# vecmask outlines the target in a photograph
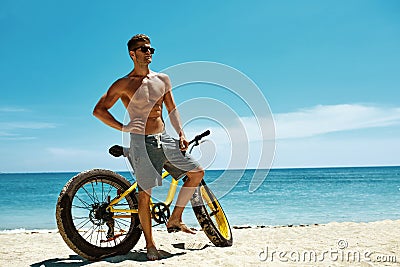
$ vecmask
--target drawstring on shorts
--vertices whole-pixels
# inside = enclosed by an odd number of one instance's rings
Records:
[[[161,134],[157,134],[156,133],[155,138],[157,142],[157,148],[161,148]]]

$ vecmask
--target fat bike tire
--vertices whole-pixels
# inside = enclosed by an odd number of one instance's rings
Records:
[[[196,189],[193,196],[191,200],[191,204],[196,217],[202,229],[209,239],[215,246],[220,247],[227,247],[232,246],[233,241],[232,232],[227,218],[218,200],[213,193],[209,187],[203,181]]]
[[[92,261],[99,260],[106,257],[125,254],[129,252],[137,243],[141,235],[140,223],[137,213],[110,213],[106,208],[109,202],[130,187],[130,183],[122,176],[109,170],[97,169],[93,169],[78,174],[69,180],[62,190],[59,196],[56,207],[56,219],[59,232],[66,243],[72,250],[82,257]],[[134,193],[131,193],[113,207],[120,209],[137,209],[137,200]]]

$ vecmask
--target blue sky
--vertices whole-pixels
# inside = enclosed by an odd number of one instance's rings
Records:
[[[110,145],[121,142],[121,133],[107,127],[92,116],[92,110],[97,101],[115,79],[128,73],[133,68],[126,49],[126,41],[137,32],[149,34],[156,51],[150,68],[160,71],[180,63],[199,61],[211,61],[227,65],[240,71],[255,83],[266,99],[275,120],[276,146],[273,167],[400,165],[400,16],[400,4],[397,0],[336,1],[204,1],[191,3],[186,1],[165,2],[107,1],[37,1],[3,0],[0,11],[0,29],[2,37],[0,56],[1,97],[0,102],[0,172],[77,171],[98,167],[126,170],[125,161],[111,158],[106,151]],[[175,98],[179,105],[197,97],[210,97],[231,107],[248,130],[252,127],[249,109],[244,105],[234,105],[222,88],[208,85],[195,84],[184,89],[176,89]],[[217,134],[213,140],[215,156],[210,168],[226,168],[226,158]],[[218,134],[217,124],[211,120],[201,120],[187,126],[188,133],[200,131],[209,124]],[[249,134],[250,154],[256,154],[261,141]],[[120,104],[113,109],[113,114],[123,120],[124,112]],[[251,158],[247,167],[268,167],[268,163],[259,164]]]

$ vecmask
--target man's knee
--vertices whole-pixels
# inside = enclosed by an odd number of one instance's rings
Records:
[[[188,178],[199,183],[203,179],[205,172],[203,168],[199,167],[187,173]]]

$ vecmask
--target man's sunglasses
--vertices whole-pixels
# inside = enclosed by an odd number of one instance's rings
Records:
[[[145,52],[150,51],[151,54],[154,54],[155,50],[155,48],[145,46],[141,46],[141,47],[136,48],[132,51],[137,51],[135,50],[140,49],[143,53],[147,53]]]

